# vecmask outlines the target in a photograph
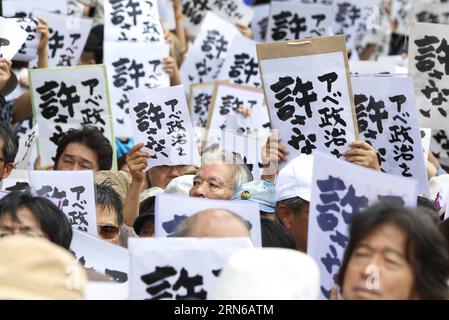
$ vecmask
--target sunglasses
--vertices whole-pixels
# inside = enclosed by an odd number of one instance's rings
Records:
[[[98,234],[102,237],[100,238],[106,239],[108,240],[113,239],[119,234],[120,230],[120,228],[115,226],[107,225],[99,225],[97,226],[98,230]]]

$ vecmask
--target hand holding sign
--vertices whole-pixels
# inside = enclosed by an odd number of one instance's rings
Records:
[[[279,163],[287,161],[288,150],[286,146],[282,143],[280,138],[276,135],[271,135],[268,139],[265,145],[262,149],[262,158],[264,169],[262,175],[262,179],[267,179],[273,181],[276,175]]]
[[[147,162],[150,157],[149,153],[140,150],[144,147],[144,143],[141,143],[134,146],[129,152],[126,158],[126,163],[130,171],[132,177],[132,181],[140,184],[143,180],[145,176],[145,170],[147,166]]]
[[[378,160],[377,155],[376,149],[366,142],[364,141],[355,141],[349,144],[351,149],[343,153],[344,158],[350,162],[356,164],[360,165],[364,167],[373,169],[377,171],[381,171]]]
[[[47,46],[49,39],[49,35],[50,35],[47,21],[41,17],[37,17],[39,24],[36,29],[36,32],[40,34],[40,39],[38,47],[38,52],[42,52]]]

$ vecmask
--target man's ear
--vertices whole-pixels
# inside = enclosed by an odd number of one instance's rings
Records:
[[[276,213],[279,219],[283,224],[287,230],[291,230],[293,228],[292,221],[292,215],[294,214],[293,210],[286,205],[287,204],[279,203],[276,209]]]
[[[14,168],[14,164],[10,162],[8,163],[7,163],[4,170],[1,178],[4,179],[6,179],[10,174]]]

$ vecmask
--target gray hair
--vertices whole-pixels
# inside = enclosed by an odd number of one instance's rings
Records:
[[[231,152],[218,148],[218,145],[212,145],[212,146],[204,150],[201,160],[202,165],[205,164],[219,161],[229,165],[232,165],[234,169],[234,178],[235,188],[240,185],[251,181],[254,179],[251,172],[248,167],[244,162],[241,155],[239,153]]]
[[[19,146],[17,138],[8,125],[2,122],[0,122],[0,138],[4,141],[3,152],[3,157],[5,162],[14,162],[16,156],[18,151],[18,146]]]

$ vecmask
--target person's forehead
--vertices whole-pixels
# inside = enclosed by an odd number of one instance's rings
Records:
[[[97,223],[101,224],[106,223],[114,224],[118,224],[118,219],[116,210],[110,206],[99,204],[100,205],[96,205],[97,217]]]
[[[202,178],[215,178],[223,180],[224,179],[229,178],[232,174],[232,167],[222,162],[213,162],[211,163],[203,164],[199,170],[197,175],[201,175]]]
[[[365,246],[369,248],[374,250],[391,251],[396,251],[399,253],[403,253],[405,250],[406,235],[405,231],[394,225],[390,224],[385,224],[377,227],[373,230],[365,237],[359,241],[358,246]]]
[[[64,150],[63,155],[64,156],[69,156],[83,161],[96,162],[97,160],[97,156],[95,152],[85,145],[84,144],[76,143],[69,143]]]

